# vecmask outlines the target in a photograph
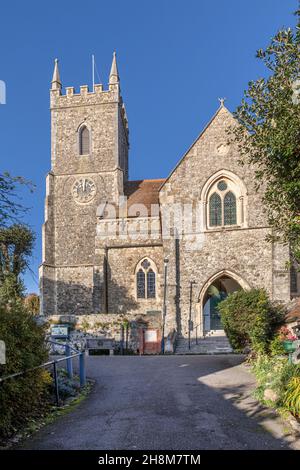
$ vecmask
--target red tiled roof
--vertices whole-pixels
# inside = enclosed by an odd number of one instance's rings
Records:
[[[159,204],[159,189],[166,179],[146,179],[148,180],[127,181],[124,186],[124,195],[127,196],[127,211],[134,204],[142,204],[146,207],[148,215],[151,216],[151,205],[155,204]],[[129,214],[129,216],[135,217],[143,214],[135,213],[133,214]]]

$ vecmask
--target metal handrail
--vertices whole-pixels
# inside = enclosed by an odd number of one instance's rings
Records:
[[[196,343],[197,346],[198,344],[198,337],[197,333],[198,329],[202,324],[201,322],[199,323],[198,324],[194,326],[194,324],[191,330],[189,330],[189,336],[195,329],[196,333],[195,337]],[[190,348],[190,335],[189,337],[189,350]]]
[[[54,344],[60,346],[68,346],[70,349],[71,350],[75,351],[77,353],[81,353],[81,351],[79,351],[68,343],[62,343],[48,339],[46,341],[47,343]]]
[[[76,354],[74,354],[70,356],[64,357],[63,358],[47,362],[29,369],[27,369],[24,371],[18,372],[4,377],[0,377],[0,383],[5,381],[5,380],[19,376],[37,369],[45,367],[45,368],[51,365],[53,365],[54,362],[58,363],[66,360],[70,358],[77,357],[80,353]]]
[[[0,377],[0,384],[7,380],[20,376],[37,369],[42,368],[46,368],[53,365],[53,372],[55,389],[56,401],[56,405],[59,406],[59,388],[57,372],[57,364],[66,360],[67,364],[67,372],[69,377],[73,377],[73,370],[72,359],[75,357],[79,357],[79,370],[80,386],[82,387],[86,385],[85,355],[85,353],[77,350],[68,343],[60,343],[50,340],[46,341],[51,344],[55,344],[60,346],[65,347],[66,356],[62,357],[62,358],[49,361],[29,369],[9,375],[4,377]],[[76,353],[69,354],[72,349]]]

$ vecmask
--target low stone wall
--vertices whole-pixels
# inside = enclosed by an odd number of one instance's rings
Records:
[[[128,349],[133,353],[140,353],[141,343],[141,331],[149,329],[161,329],[161,317],[160,312],[150,312],[146,314],[97,314],[75,315],[56,315],[45,317],[39,317],[39,321],[47,324],[49,335],[51,335],[51,326],[57,324],[69,325],[69,341],[72,346],[79,350],[85,350],[87,345],[87,338],[104,338],[113,340],[115,346],[114,349],[116,353],[120,350],[122,338],[122,328],[124,332],[123,341],[123,347]],[[56,353],[63,353],[62,348],[56,347]]]

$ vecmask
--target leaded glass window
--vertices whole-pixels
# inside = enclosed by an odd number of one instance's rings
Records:
[[[236,225],[237,221],[236,200],[236,198],[233,192],[229,191],[230,192],[227,192],[224,198],[224,225]]]
[[[137,277],[136,281],[137,285],[137,298],[145,298],[146,291],[145,286],[145,271],[144,273],[143,269],[139,269],[136,276]]]
[[[245,220],[244,203],[245,196],[243,193],[243,184],[240,185],[231,178],[223,176],[219,176],[219,178],[214,181],[208,189],[208,193],[206,193],[206,209],[205,220],[207,228],[217,229],[243,225]]]
[[[209,220],[210,226],[221,226],[222,224],[222,205],[221,198],[218,193],[213,193],[210,198],[209,201]]]
[[[150,261],[149,263],[148,259],[145,259],[141,264],[141,265],[143,268],[143,269],[147,270],[150,266]]]
[[[226,181],[222,180],[218,182],[217,187],[220,191],[225,191],[227,189],[227,185]]]
[[[137,266],[136,276],[136,280],[137,298],[139,299],[156,298],[156,270],[154,264],[151,260],[147,259],[143,259]]]
[[[147,297],[150,298],[155,298],[156,294],[155,289],[156,291],[155,280],[155,274],[153,270],[152,269],[149,269],[148,273],[147,271]]]

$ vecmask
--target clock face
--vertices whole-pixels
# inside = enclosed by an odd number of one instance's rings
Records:
[[[96,186],[93,180],[92,180],[88,178],[81,178],[77,180],[76,180],[72,188],[72,193],[75,200],[80,203],[86,203],[91,201],[94,197],[96,193]]]

